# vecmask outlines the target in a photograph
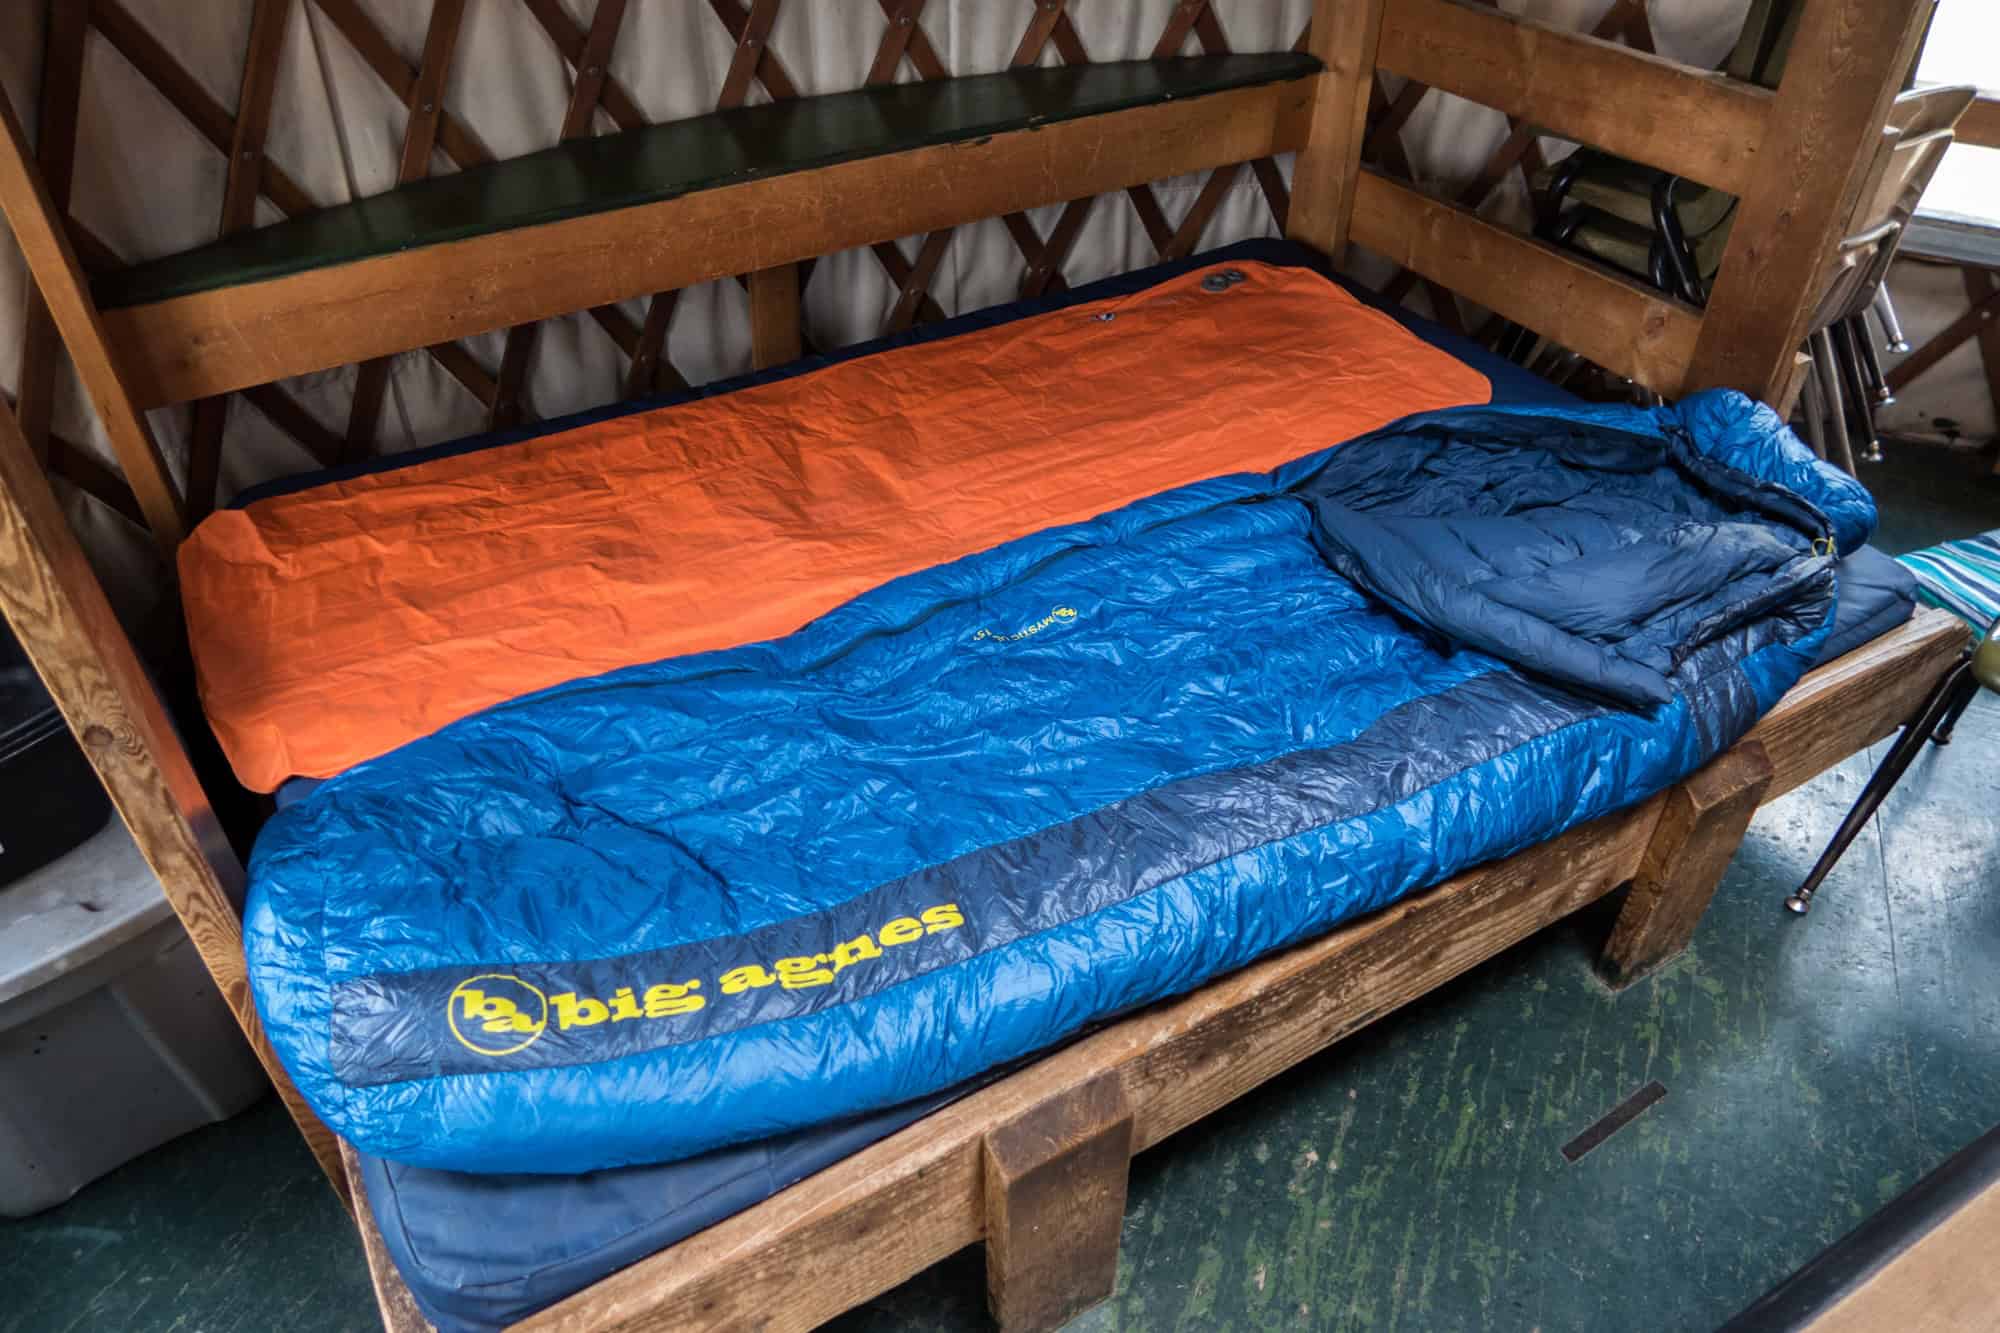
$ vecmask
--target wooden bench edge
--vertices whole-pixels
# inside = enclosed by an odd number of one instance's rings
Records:
[[[1959,618],[1938,608],[1920,606],[1912,618],[1901,626],[1807,674],[1744,738],[1764,745],[1775,774],[1762,799],[1766,804],[1871,744],[1895,732],[1971,640],[1970,631]]]
[[[915,148],[725,185],[677,196],[104,311],[102,319],[127,391],[140,408],[165,406],[462,337],[884,241],[1298,148],[1313,79],[1303,77],[1238,87],[961,141]]]

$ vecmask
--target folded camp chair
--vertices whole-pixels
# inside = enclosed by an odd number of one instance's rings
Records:
[[[1804,390],[1803,413],[1807,436],[1818,453],[1853,472],[1856,452],[1850,424],[1861,431],[1860,456],[1874,462],[1882,456],[1873,423],[1873,407],[1886,399],[1886,384],[1865,321],[1882,291],[1909,220],[1954,137],[1954,128],[1977,94],[1972,87],[1940,87],[1902,94],[1894,104],[1856,206],[1849,236],[1840,244],[1839,259],[1810,325],[1807,346],[1812,360]]]
[[[1584,147],[1549,171],[1540,208],[1544,233],[1554,241],[1647,280],[1691,304],[1702,305],[1726,247],[1736,202],[1732,195]],[[1903,93],[1893,105],[1884,132],[1893,142],[1951,129],[1965,108],[1956,104],[1966,89],[1943,87]],[[1855,232],[1866,229],[1859,223],[1880,213],[1864,205],[1857,210]],[[1893,343],[1901,332],[1892,310],[1884,321]],[[1925,159],[1934,170],[1936,159]]]
[[[1827,875],[1929,741],[1941,746],[1949,744],[1956,726],[1982,687],[2000,693],[2000,530],[1977,537],[1946,543],[1899,558],[1917,576],[1921,600],[1959,615],[1985,634],[1938,683],[1906,723],[1803,883],[1784,903],[1792,913],[1805,914]]]
[[[1860,192],[1834,275],[1808,330],[1812,366],[1804,391],[1804,425],[1816,452],[1852,472],[1857,454],[1872,461],[1881,458],[1871,411],[1890,398],[1865,317],[1877,307],[1904,228],[1952,140],[1954,127],[1977,94],[1971,87],[1940,87],[1904,93],[1892,105],[1877,154]],[[1720,265],[1730,231],[1730,213],[1692,241],[1679,230],[1681,178],[1637,167],[1652,183],[1651,227],[1589,205],[1572,206],[1543,226],[1546,237],[1641,278],[1695,305],[1705,304],[1709,283]],[[1711,205],[1719,193],[1696,186],[1696,201]]]
[[[1546,171],[1538,182],[1538,214],[1546,238],[1641,278],[1695,306],[1703,306],[1727,244],[1736,203],[1733,195],[1585,147]],[[1838,403],[1840,438],[1848,439],[1851,425],[1863,441],[1861,455],[1873,461],[1881,456],[1872,411],[1893,401],[1866,318],[1871,311],[1882,323],[1884,346],[1899,352],[1908,348],[1886,287],[1877,283],[1866,306],[1843,317],[1826,339],[1839,364],[1814,356],[1850,386],[1839,398],[1822,385],[1816,393],[1820,408],[1807,421],[1823,434],[1834,429],[1824,421]],[[1803,9],[1802,0],[1752,0],[1738,40],[1721,70],[1733,79],[1775,89],[1781,78]],[[1867,230],[1857,222],[1850,235]],[[1843,457],[1853,450],[1837,445]]]
[[[1705,303],[1705,277],[1713,275],[1737,202],[1734,196],[1586,146],[1545,171],[1537,186],[1554,239],[1643,278],[1698,305]],[[1732,79],[1776,90],[1803,8],[1802,0],[1752,0],[1739,37],[1721,70]]]

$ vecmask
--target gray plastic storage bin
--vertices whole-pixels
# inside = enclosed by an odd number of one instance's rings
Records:
[[[59,1204],[111,1169],[193,1128],[229,1117],[255,1101],[269,1085],[121,820],[114,818],[87,842],[0,891],[0,1215],[20,1217]]]

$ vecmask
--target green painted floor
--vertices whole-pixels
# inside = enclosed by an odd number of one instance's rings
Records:
[[[1608,925],[1607,903],[1547,931],[1135,1161],[1117,1298],[1075,1322],[1076,1330],[1367,1329],[1710,1329],[2000,1117],[2000,699],[1983,696],[1952,747],[1923,757],[1800,922],[1779,907],[1865,778],[1874,757],[1858,757],[1762,812],[1687,955],[1661,975],[1613,998],[1593,980],[1589,962]],[[376,1326],[360,1249],[282,1113],[269,1101],[233,1122],[192,1135],[114,1173],[59,1210],[0,1226],[0,1330],[363,1330]],[[1899,551],[2000,524],[2000,485],[1977,457],[1908,448],[1865,474],[1884,504],[1881,545]],[[976,1249],[837,1323],[842,1333],[985,1327]],[[1669,1095],[1575,1166],[1558,1147],[1654,1077]]]

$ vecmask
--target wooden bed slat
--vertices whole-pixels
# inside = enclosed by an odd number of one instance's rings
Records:
[[[1308,81],[1261,84],[726,186],[656,202],[105,312],[132,394],[146,406],[177,402],[588,307],[841,250],[1288,150],[1287,130],[1301,123]]]
[[[1758,178],[1758,155],[1775,98],[1768,91],[1590,36],[1456,0],[1395,0],[1384,19],[1378,58],[1383,68],[1498,109],[1538,127],[1739,195]]]
[[[1365,168],[1357,183],[1353,238],[1359,244],[1656,391],[1672,396],[1678,393],[1703,322],[1702,312],[1567,252],[1523,236]]]

